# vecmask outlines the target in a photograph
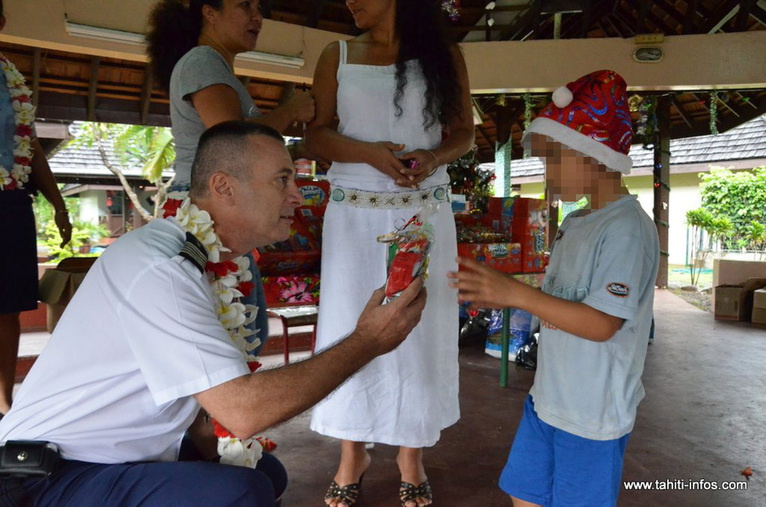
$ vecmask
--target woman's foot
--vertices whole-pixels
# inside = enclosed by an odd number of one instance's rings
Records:
[[[432,501],[430,487],[428,484],[427,479],[422,461],[422,449],[400,447],[400,451],[397,457],[397,463],[399,467],[401,475],[400,499],[403,507],[417,507],[431,505]]]
[[[356,503],[362,476],[371,463],[371,457],[366,451],[364,442],[353,442],[343,440],[341,446],[341,461],[337,472],[325,498],[326,505],[333,507],[351,507]]]

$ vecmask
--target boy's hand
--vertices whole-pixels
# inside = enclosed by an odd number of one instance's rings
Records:
[[[446,275],[450,280],[450,286],[458,289],[458,298],[460,303],[470,302],[469,309],[490,308],[499,308],[516,307],[514,303],[517,299],[517,293],[521,290],[518,286],[524,287],[524,285],[501,272],[497,271],[482,264],[466,258],[458,257],[457,261],[461,270],[457,272],[451,272]]]

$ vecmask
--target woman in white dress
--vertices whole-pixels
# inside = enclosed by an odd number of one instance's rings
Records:
[[[421,323],[398,349],[373,361],[314,409],[311,426],[315,432],[341,439],[341,462],[325,499],[329,506],[349,507],[356,502],[361,477],[371,461],[364,442],[377,442],[400,447],[397,461],[401,475],[400,501],[406,507],[431,504],[431,494],[422,460],[422,448],[435,445],[442,430],[458,421],[458,308],[456,295],[448,286],[445,273],[455,270],[456,244],[454,221],[449,203],[449,179],[445,166],[470,150],[474,140],[468,80],[463,57],[456,45],[448,42],[440,22],[444,22],[437,0],[346,0],[357,26],[366,32],[357,38],[330,44],[319,57],[313,86],[317,114],[307,131],[308,149],[333,163],[328,175],[333,189],[324,221],[321,292],[317,344],[321,350],[350,333],[371,292],[384,284],[386,277],[386,247],[375,239],[401,225],[424,204],[443,202],[431,220],[437,232],[427,280],[428,302]],[[417,167],[408,169],[413,158]]]

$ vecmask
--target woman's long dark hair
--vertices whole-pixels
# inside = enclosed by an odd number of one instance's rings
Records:
[[[209,5],[219,11],[223,5],[223,0],[191,0],[187,2],[180,0],[160,0],[150,13],[149,22],[149,31],[146,37],[148,54],[153,74],[156,80],[165,91],[169,90],[170,78],[174,67],[181,57],[197,45],[202,28],[202,9],[204,5]]]
[[[451,49],[452,44],[447,35],[445,27],[445,16],[441,13],[439,0],[397,0],[396,15],[396,32],[400,40],[400,47],[396,67],[396,80],[397,84],[394,102],[398,117],[403,112],[399,102],[403,95],[407,81],[405,72],[407,60],[417,59],[425,77],[426,85],[426,104],[423,110],[425,128],[439,122],[446,125],[447,120],[461,113],[460,100],[461,90]]]

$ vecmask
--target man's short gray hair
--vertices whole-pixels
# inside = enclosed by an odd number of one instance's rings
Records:
[[[284,146],[284,137],[273,128],[244,120],[235,120],[221,123],[207,129],[200,138],[191,171],[191,182],[190,195],[194,197],[203,197],[207,195],[209,178],[216,172],[220,171],[246,182],[251,177],[250,168],[254,160],[259,155],[248,150],[248,138],[252,136],[264,136],[274,139]]]

